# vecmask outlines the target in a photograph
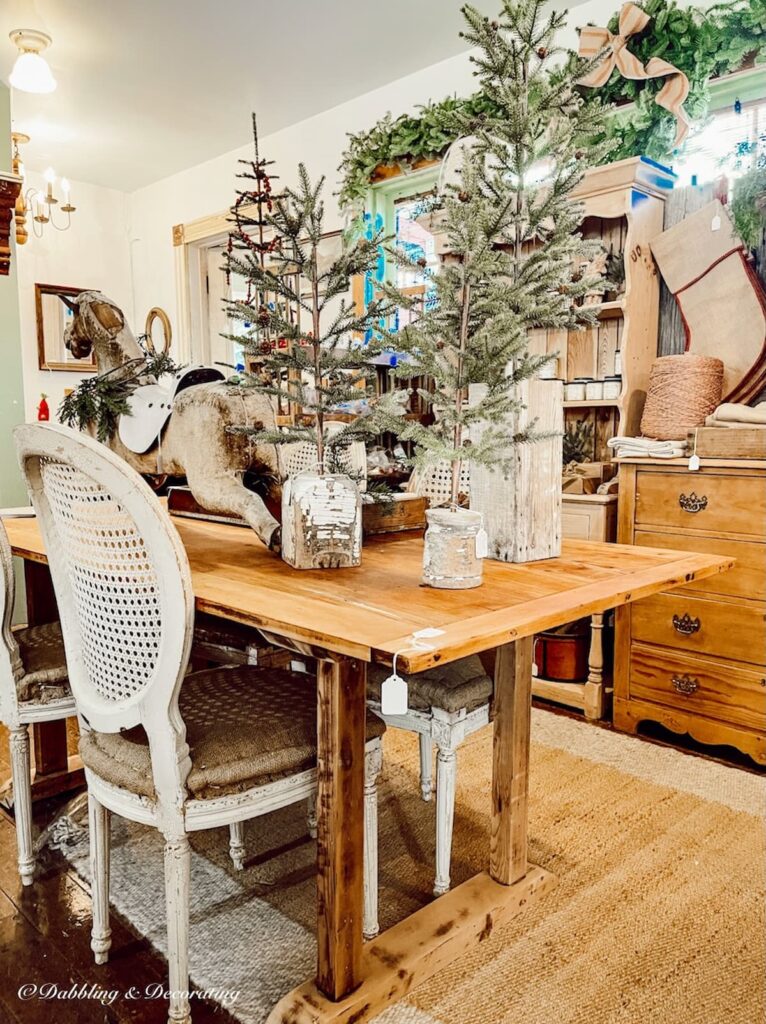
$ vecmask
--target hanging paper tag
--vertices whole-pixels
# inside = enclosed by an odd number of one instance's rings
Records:
[[[407,682],[395,673],[383,680],[381,691],[381,710],[384,715],[403,715],[407,713],[408,707],[408,689]]]
[[[691,471],[698,471],[700,468],[700,460],[698,455],[694,454],[689,458],[688,469]]]
[[[721,220],[720,216],[716,214],[712,219],[711,226],[711,231],[714,232],[720,230],[721,226]]]
[[[488,554],[488,537],[485,529],[482,527],[477,532],[475,540],[475,552],[477,558],[486,558]]]

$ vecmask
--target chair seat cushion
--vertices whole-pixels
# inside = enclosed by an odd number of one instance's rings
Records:
[[[25,703],[46,703],[71,696],[68,680],[65,653],[60,624],[55,622],[34,626],[14,630],[14,637],[18,645],[24,673],[17,682],[17,692],[19,701]]]
[[[206,670],[186,676],[179,697],[180,712],[186,724],[186,737],[192,765],[186,784],[191,796],[198,799],[209,799],[240,792],[314,767],[316,763],[316,677],[303,673],[241,666]],[[137,727],[122,733],[82,732],[79,751],[85,766],[109,783],[147,797],[155,797],[148,740],[143,728]],[[373,715],[368,715],[367,740],[382,734],[386,726]]]
[[[471,656],[413,675],[401,675],[408,682],[408,706],[413,709],[427,711],[434,707],[449,713],[457,712],[464,708],[470,711],[490,701],[493,693],[493,682],[486,673],[478,656]],[[368,697],[379,702],[381,698],[382,681],[390,675],[390,669],[379,665],[371,665],[368,669]]]

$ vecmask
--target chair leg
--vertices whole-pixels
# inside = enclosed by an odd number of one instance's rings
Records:
[[[444,749],[440,747],[437,752],[436,807],[436,871],[434,889],[434,894],[438,896],[447,892],[450,887],[450,870],[452,835],[453,828],[457,765],[455,749]]]
[[[378,910],[378,800],[377,781],[382,765],[382,747],[379,740],[366,750],[365,763],[364,808],[365,835],[364,850],[364,895],[363,934],[365,941],[373,938],[379,933]]]
[[[110,839],[110,813],[89,791],[88,797],[89,831],[91,878],[92,902],[92,920],[91,947],[94,953],[96,964],[106,964],[111,944],[111,932],[109,920]]]
[[[187,835],[166,835],[164,856],[167,918],[169,983],[170,994],[168,1016],[168,1024],[191,1024],[191,1014],[188,996],[189,983],[188,970],[190,873],[190,845]]]
[[[229,851],[235,870],[240,871],[244,869],[245,846],[244,839],[245,822],[236,822],[229,825],[230,837],[230,844]]]
[[[432,743],[430,735],[421,733],[419,736],[420,756],[420,778],[422,799],[427,802],[431,800],[432,784]]]
[[[309,836],[313,839],[317,839],[317,807],[316,792],[307,798],[307,825]]]
[[[18,864],[22,885],[32,885],[35,868],[35,857],[32,836],[31,767],[30,756],[30,744],[28,726],[23,725],[10,730],[9,738],[16,832],[17,836]]]

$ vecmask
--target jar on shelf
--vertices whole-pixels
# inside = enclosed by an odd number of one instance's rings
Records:
[[[585,386],[585,398],[589,401],[597,401],[603,399],[604,395],[604,386],[603,381],[597,380],[589,380]]]
[[[585,398],[585,383],[578,380],[568,382],[564,384],[564,395],[565,401],[583,401]]]
[[[603,398],[612,400],[620,397],[622,390],[622,382],[621,377],[617,375],[606,377],[603,383]]]
[[[622,370],[621,361],[621,353],[620,349],[616,349],[614,356],[614,376],[621,377]]]

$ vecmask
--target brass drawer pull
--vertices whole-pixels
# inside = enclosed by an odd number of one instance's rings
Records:
[[[699,631],[701,624],[699,617],[691,618],[688,613],[684,613],[683,616],[673,615],[672,622],[673,628],[680,634],[684,636],[690,636]]]
[[[671,680],[673,687],[677,693],[685,695],[692,695],[698,688],[699,684],[697,679],[686,674],[680,676],[672,676]]]
[[[680,494],[678,499],[680,508],[685,511],[691,513],[697,513],[707,508],[708,500],[706,495],[698,496],[692,491],[690,495]]]

